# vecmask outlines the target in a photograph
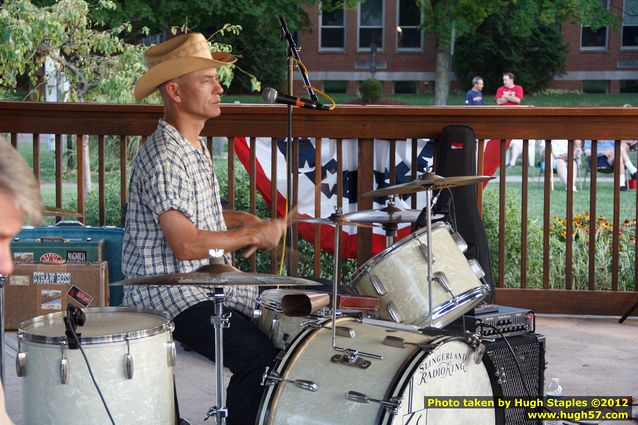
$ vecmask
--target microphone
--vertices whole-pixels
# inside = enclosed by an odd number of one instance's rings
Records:
[[[309,99],[299,98],[278,93],[274,88],[266,87],[262,93],[262,98],[266,104],[271,104],[278,103],[296,106],[303,108],[319,110],[330,110],[329,106],[318,103]]]

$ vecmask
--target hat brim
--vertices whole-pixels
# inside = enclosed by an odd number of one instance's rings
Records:
[[[134,93],[136,100],[142,100],[154,92],[162,84],[186,74],[193,72],[211,68],[217,68],[221,66],[234,63],[237,59],[233,54],[222,52],[211,52],[212,59],[196,57],[180,57],[165,61],[152,67],[139,78],[135,84]]]

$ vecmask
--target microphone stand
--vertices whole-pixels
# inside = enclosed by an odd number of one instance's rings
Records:
[[[293,181],[292,158],[294,153],[299,154],[293,151],[293,134],[292,105],[287,105],[287,134],[286,155],[287,177],[287,210],[291,211],[293,207],[293,202],[292,195],[299,187],[293,187]],[[294,96],[294,90],[293,79],[295,60],[301,62],[299,51],[300,50],[290,32],[284,17],[279,17],[279,21],[282,29],[282,37],[288,42],[287,53],[287,70],[288,92],[290,96]],[[293,236],[297,237],[293,232],[293,223],[291,220],[288,224],[286,244],[289,253],[287,263],[287,274],[290,275],[292,270],[293,264],[296,264],[292,257]],[[304,83],[307,87],[307,91],[310,98],[314,101],[318,100],[316,95],[311,88],[311,84],[308,75],[300,65],[299,70]]]

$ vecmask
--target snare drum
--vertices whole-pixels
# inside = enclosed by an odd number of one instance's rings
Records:
[[[290,317],[283,314],[281,306],[284,295],[303,294],[317,294],[321,293],[317,291],[312,291],[288,289],[270,289],[262,292],[257,299],[257,302],[260,307],[260,312],[257,319],[257,327],[270,338],[276,348],[283,349],[303,330],[302,324],[308,321],[309,317]]]
[[[322,425],[345,423],[352,425],[386,424],[489,425],[502,422],[502,413],[492,408],[462,408],[448,409],[427,407],[428,400],[436,398],[445,399],[451,397],[482,398],[495,401],[490,379],[483,363],[474,361],[474,350],[464,341],[445,336],[431,337],[418,333],[361,323],[351,318],[343,318],[337,320],[338,326],[351,328],[350,338],[338,337],[336,345],[383,357],[379,360],[363,356],[347,359],[345,353],[336,351],[331,346],[331,321],[326,321],[323,327],[304,331],[291,345],[277,366],[264,377],[269,386],[264,394],[258,417],[257,424],[305,424]]]
[[[77,328],[76,332],[81,333],[80,340],[94,375],[115,422],[119,425],[150,424],[171,425],[175,423],[173,372],[176,351],[172,336],[173,325],[168,315],[150,309],[112,308],[88,308],[84,310],[86,317],[85,325]],[[64,311],[42,316],[21,323],[18,330],[17,374],[24,378],[23,391],[23,408],[25,425],[55,424],[76,425],[102,425],[110,422],[79,349],[69,349],[65,335]]]
[[[481,282],[482,270],[475,260],[467,260],[463,254],[467,246],[460,235],[452,231],[449,225],[435,222],[432,226],[432,295],[428,290],[427,234],[426,229],[421,229],[374,256],[358,269],[353,277],[351,285],[360,294],[380,296],[379,316],[383,319],[422,326],[430,325],[428,318],[429,304],[429,294],[432,298],[432,326],[442,327],[450,323],[474,307],[489,294],[489,286]]]

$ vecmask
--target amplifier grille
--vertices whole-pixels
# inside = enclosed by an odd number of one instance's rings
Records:
[[[529,397],[524,387],[513,357],[506,344],[501,338],[494,342],[486,343],[486,352],[483,359],[491,379],[495,395],[507,397]],[[545,336],[538,334],[528,334],[508,338],[520,365],[523,380],[532,397],[542,397],[544,385],[545,357]],[[504,409],[505,425],[541,425],[541,421],[527,420],[524,407]]]

